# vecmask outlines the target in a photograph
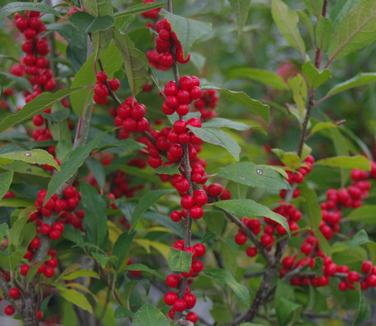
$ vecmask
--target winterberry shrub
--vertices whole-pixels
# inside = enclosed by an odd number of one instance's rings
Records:
[[[376,3],[370,0],[172,1],[63,0],[59,1],[1,1],[0,187],[0,277],[2,325],[10,318],[21,320],[26,325],[135,325],[139,326],[198,325],[374,325],[376,274],[375,217],[376,211],[375,186],[376,172],[374,71]]]

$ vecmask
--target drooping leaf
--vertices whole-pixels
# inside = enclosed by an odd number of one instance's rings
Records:
[[[266,86],[276,89],[285,90],[287,89],[287,85],[284,81],[279,75],[272,71],[254,68],[242,67],[240,68],[235,68],[231,69],[228,73],[228,77],[232,79],[239,78],[243,78],[253,80],[260,83],[264,84]]]
[[[82,183],[80,186],[81,197],[81,202],[83,207],[85,211],[84,225],[86,232],[88,238],[90,242],[100,247],[102,246],[107,236],[108,231],[107,228],[107,223],[106,204],[103,198],[98,193],[96,189],[88,184]]]
[[[117,259],[117,268],[120,268],[124,260],[128,255],[131,245],[136,233],[133,231],[129,232],[125,232],[120,235],[116,241],[113,248],[112,253]]]
[[[200,128],[189,126],[189,129],[198,137],[204,141],[211,144],[220,146],[224,148],[233,156],[235,160],[239,160],[239,157],[241,149],[237,142],[236,142],[229,136],[226,133],[219,129],[213,128]]]
[[[232,9],[236,16],[236,20],[239,34],[241,33],[244,26],[247,20],[251,4],[251,1],[247,0],[230,0],[230,4],[232,8]]]
[[[13,171],[6,171],[8,172],[4,172],[0,173],[0,198],[1,200],[8,191],[12,183],[13,177]]]
[[[73,88],[69,89],[65,89],[57,91],[53,93],[48,92],[44,92],[34,99],[28,103],[20,110],[14,113],[8,113],[3,115],[0,124],[0,132],[10,128],[17,124],[22,123],[30,119],[35,115],[40,113],[46,109],[51,107],[52,105],[61,100],[69,95],[74,93],[80,90],[80,88]]]
[[[231,273],[227,270],[210,268],[211,269],[205,269],[203,272],[204,275],[207,276],[217,282],[221,286],[225,285],[229,287],[240,300],[241,302],[245,304],[249,303],[250,297],[248,289],[246,286],[238,282]]]
[[[298,28],[299,17],[297,13],[293,10],[288,7],[282,0],[272,0],[272,15],[275,22],[281,33],[289,44],[291,46],[299,50],[303,57],[305,54],[305,45]]]
[[[72,303],[82,309],[91,313],[93,313],[93,310],[91,305],[85,296],[81,293],[75,290],[61,287],[57,287],[57,288],[59,295],[69,302]]]
[[[201,125],[205,128],[227,128],[236,130],[240,131],[244,131],[250,128],[249,126],[243,123],[223,118],[214,118],[204,123]]]
[[[144,53],[135,47],[135,46],[131,39],[126,35],[115,32],[114,37],[115,42],[122,55],[127,77],[132,93],[135,97],[142,89],[143,85],[147,83],[149,79],[148,74],[148,67],[146,58]]]
[[[337,19],[336,21],[331,39],[329,50],[329,63],[333,61],[336,58],[343,57],[355,51],[363,48],[373,43],[376,39],[376,2],[372,0],[359,0],[345,13],[341,15],[341,19]]]
[[[201,40],[206,37],[210,35],[212,27],[211,24],[204,22],[187,18],[173,14],[163,9],[162,9],[160,13],[163,16],[171,23],[172,29],[176,34],[183,48],[184,54],[188,54],[193,44],[197,41]]]
[[[171,324],[170,323],[166,316],[153,305],[149,304],[145,304],[135,313],[132,325],[137,326],[151,326],[149,325],[158,326],[168,326]]]
[[[339,156],[322,159],[317,161],[315,164],[325,166],[338,168],[351,169],[360,169],[366,171],[370,171],[371,167],[370,162],[366,157],[359,155],[355,155],[357,156]]]
[[[229,200],[221,201],[214,203],[214,206],[224,210],[231,213],[239,218],[246,216],[250,217],[254,216],[259,217],[267,217],[274,221],[283,226],[288,233],[290,232],[288,224],[285,217],[274,212],[267,207],[260,204],[250,199],[238,199],[236,200]]]
[[[344,91],[354,88],[363,86],[372,83],[376,82],[376,73],[360,73],[354,77],[333,87],[334,88],[330,89],[326,96],[329,97],[333,96]]]
[[[168,262],[169,268],[171,271],[180,272],[189,272],[190,269],[192,264],[192,253],[181,250],[171,249],[168,256]]]
[[[55,16],[60,16],[59,12],[53,9],[53,7],[49,5],[41,3],[33,3],[17,2],[13,2],[3,6],[0,10],[0,18],[2,19],[5,17],[17,12],[28,11],[37,11],[39,12],[51,14]]]
[[[33,149],[29,151],[8,152],[10,153],[8,153],[0,154],[0,161],[2,160],[17,161],[21,161],[25,162],[29,164],[37,164],[42,165],[46,164],[51,166],[55,168],[56,170],[60,170],[59,166],[51,154],[50,155],[47,151],[40,149]]]
[[[87,158],[90,154],[98,145],[100,141],[100,138],[95,138],[86,145],[74,149],[66,155],[61,164],[61,170],[57,173],[53,175],[48,185],[48,191],[46,197],[47,201],[53,194],[57,192],[59,188],[63,186],[69,179],[73,177],[78,170],[84,163]]]
[[[257,165],[251,162],[240,162],[233,164],[229,165],[223,168],[219,171],[218,176],[222,177],[229,180],[245,185],[258,188],[262,188],[273,192],[277,192],[282,189],[286,189],[289,187],[288,184],[279,173],[275,170],[266,165]]]

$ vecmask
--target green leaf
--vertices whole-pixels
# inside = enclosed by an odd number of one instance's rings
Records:
[[[130,6],[129,5],[125,11],[116,12],[114,16],[117,18],[123,17],[136,14],[140,14],[144,12],[149,10],[163,7],[166,4],[165,1],[155,1],[157,2],[149,3],[145,3],[137,4]]]
[[[67,274],[62,274],[61,279],[68,281],[83,277],[94,278],[99,279],[99,276],[95,271],[91,270],[80,269],[69,273]]]
[[[376,82],[376,73],[359,73],[359,74],[348,80],[339,84],[338,84],[331,89],[329,91],[326,96],[326,97],[330,97],[344,91],[354,88],[370,84],[371,83]]]
[[[307,214],[309,219],[308,220],[310,227],[315,230],[318,230],[320,223],[322,219],[321,209],[319,205],[319,201],[316,194],[314,190],[310,189],[305,183],[301,185],[300,189],[301,195],[304,199],[304,202]]]
[[[117,257],[117,268],[119,269],[121,266],[124,260],[128,255],[132,242],[135,236],[136,232],[132,231],[128,232],[125,232],[120,235],[116,241],[113,248],[112,253],[113,256]]]
[[[75,25],[81,32],[88,33],[92,33],[100,31],[104,31],[108,29],[113,25],[114,21],[113,17],[109,16],[104,16],[96,17],[89,14],[85,12],[77,12],[69,18],[73,25]]]
[[[240,300],[244,304],[248,304],[250,299],[248,288],[244,285],[238,282],[231,273],[227,270],[210,268],[211,269],[205,269],[203,272],[204,275],[212,279],[218,283],[221,287],[224,285],[228,286]]]
[[[205,38],[211,34],[212,28],[211,24],[202,22],[197,20],[189,19],[181,16],[175,15],[163,9],[162,9],[160,13],[163,16],[171,23],[172,29],[175,33],[181,44],[186,55],[188,54],[193,44],[197,41],[201,40]]]
[[[227,101],[243,105],[244,106],[249,109],[251,113],[262,118],[265,122],[269,120],[269,109],[270,109],[268,105],[252,98],[242,91],[235,91],[221,88],[217,88],[213,87],[219,90],[221,97],[227,100]]]
[[[22,208],[27,208],[25,207],[31,208],[29,207],[34,207],[34,205],[33,201],[24,199],[14,198],[9,198],[11,199],[6,199],[0,200],[0,207]]]
[[[333,27],[332,23],[330,19],[322,16],[320,15],[317,22],[316,29],[316,46],[322,51],[326,52],[327,48],[329,47],[332,34]]]
[[[341,19],[337,19],[331,39],[329,50],[329,63],[333,61],[336,58],[343,57],[355,51],[363,48],[373,43],[376,39],[376,2],[373,0],[358,0],[345,14],[341,16]]]
[[[239,160],[239,157],[241,149],[240,147],[234,140],[221,130],[214,128],[200,128],[189,126],[188,128],[198,137],[204,141],[211,144],[220,146],[226,149],[235,159],[235,160]]]
[[[149,325],[158,326],[168,326],[171,324],[170,323],[166,316],[153,305],[149,304],[145,304],[138,310],[134,316],[134,318],[132,324],[134,326],[151,326]]]
[[[262,69],[243,67],[240,68],[234,68],[230,70],[227,74],[229,78],[233,79],[244,78],[248,79],[253,80],[260,83],[272,88],[282,90],[287,90],[287,85],[283,79],[275,72]]]
[[[163,196],[172,192],[172,190],[170,189],[161,189],[163,190],[158,190],[150,191],[146,192],[138,201],[137,205],[134,210],[132,215],[132,219],[131,223],[133,228],[136,227],[137,223],[139,219],[143,214],[145,212]]]
[[[148,71],[149,70],[145,54],[141,50],[137,49],[132,41],[127,35],[123,35],[118,32],[114,32],[114,38],[115,42],[122,55],[128,81],[132,93],[135,97],[142,89],[143,85],[147,83],[149,79]]]
[[[279,297],[275,304],[277,316],[278,321],[280,326],[289,325],[291,321],[297,318],[296,315],[298,313],[302,306],[290,300],[286,299],[283,297]]]
[[[356,326],[360,325],[368,319],[369,319],[370,311],[370,307],[368,303],[366,301],[364,297],[363,291],[359,291],[359,303],[357,311],[355,317],[353,321],[352,326]]]
[[[82,0],[83,6],[85,9],[85,11],[92,15],[96,16],[100,16],[111,15],[111,17],[113,13],[112,2],[111,0]]]
[[[214,118],[202,124],[203,129],[204,128],[227,128],[242,131],[248,130],[250,127],[247,125],[243,123],[223,118]]]
[[[294,170],[294,169],[298,169],[302,164],[302,159],[298,156],[296,152],[286,152],[282,150],[277,148],[273,148],[272,151],[281,161],[284,165]]]
[[[240,199],[236,200],[231,200],[221,201],[214,203],[214,206],[224,210],[231,213],[239,218],[247,216],[247,217],[251,217],[255,216],[258,217],[267,217],[272,220],[283,226],[288,233],[290,232],[288,224],[285,217],[274,212],[267,207],[260,204],[250,199]]]
[[[48,185],[48,191],[46,197],[47,201],[53,194],[57,192],[59,188],[63,186],[65,182],[66,182],[75,175],[78,170],[84,163],[87,158],[94,149],[98,147],[100,140],[99,138],[95,138],[86,145],[84,146],[75,148],[66,155],[61,164],[61,170],[57,173],[53,175]]]
[[[11,2],[13,3],[9,3],[1,8],[0,13],[0,18],[2,19],[5,17],[17,12],[26,11],[37,11],[39,12],[51,14],[56,16],[60,16],[60,14],[55,10],[54,10],[52,6],[40,3],[35,3],[15,2]]]
[[[156,169],[155,172],[157,174],[164,174],[171,175],[178,174],[179,172],[179,168],[178,166],[174,164],[175,165],[163,166],[162,166]]]
[[[312,135],[319,132],[323,130],[335,128],[339,127],[334,123],[329,121],[325,121],[323,122],[319,122],[314,125],[310,131],[310,135]]]
[[[93,313],[93,311],[92,307],[86,297],[81,293],[75,290],[71,289],[64,288],[59,286],[57,288],[59,295],[69,302],[74,304],[80,308],[91,313]]]
[[[46,151],[41,149],[32,149],[34,150],[24,151],[13,152],[2,154],[0,154],[0,160],[21,161],[31,164],[37,164],[42,165],[47,164],[54,167],[56,170],[60,170],[60,168],[53,156]]]
[[[331,74],[329,70],[326,69],[322,71],[319,71],[311,62],[307,62],[303,65],[302,70],[303,74],[306,80],[309,87],[317,88],[323,84],[328,80],[331,78]]]
[[[346,220],[353,221],[360,223],[367,224],[376,224],[376,216],[375,211],[376,213],[376,205],[364,205],[356,209],[353,209],[350,213],[346,218]]]
[[[54,104],[59,101],[71,94],[77,92],[81,88],[73,88],[69,89],[65,89],[57,91],[53,93],[48,92],[44,92],[34,99],[28,103],[20,110],[15,113],[4,114],[0,122],[0,132],[1,132],[17,124],[22,123],[30,119],[35,115],[40,113]]]
[[[303,118],[305,114],[305,109],[307,98],[308,93],[308,89],[305,81],[302,75],[300,74],[299,74],[294,77],[288,79],[288,84],[291,90],[293,95],[293,99],[298,109],[299,114],[303,121]]]
[[[305,45],[298,28],[299,17],[297,13],[293,10],[288,7],[282,0],[272,0],[272,16],[275,22],[281,33],[289,44],[291,46],[299,50],[303,57],[305,54]]]
[[[10,171],[6,172],[0,173],[0,198],[1,200],[8,191],[11,185],[13,178],[13,171]]]
[[[365,157],[360,155],[355,155],[357,156],[339,156],[322,159],[315,162],[315,164],[325,166],[338,168],[351,169],[360,169],[366,171],[370,171],[371,167],[370,161]]]
[[[171,249],[168,256],[168,264],[169,268],[171,271],[180,272],[189,272],[190,269],[192,264],[192,253],[181,250]]]
[[[25,78],[16,76],[6,72],[0,72],[0,75],[4,76],[5,78],[13,82],[17,85],[30,92],[34,91],[33,90],[31,85],[29,81]],[[5,83],[4,82],[1,77],[1,84]]]
[[[366,244],[370,242],[367,232],[363,229],[361,230],[359,230],[347,243],[349,247],[355,247],[360,246]]]
[[[233,12],[235,12],[237,25],[239,34],[241,33],[243,28],[247,21],[248,16],[251,5],[251,1],[247,0],[230,0],[230,4],[232,8]]]
[[[148,273],[160,278],[162,278],[161,275],[154,270],[147,266],[143,264],[129,264],[131,265],[127,265],[125,269],[127,271],[139,271]]]
[[[266,165],[257,165],[251,162],[238,162],[240,163],[231,164],[219,170],[218,176],[222,177],[229,180],[245,185],[258,188],[262,188],[268,191],[277,192],[282,189],[290,188],[288,184],[278,172]]]
[[[88,184],[82,183],[80,186],[81,198],[81,202],[85,212],[84,224],[88,239],[92,243],[99,247],[103,246],[105,240],[107,236],[107,225],[106,204],[102,197],[98,193],[96,189]]]
[[[20,211],[9,232],[9,245],[16,247],[14,248],[18,248],[22,238],[21,235],[22,232],[29,219],[30,215],[34,210],[35,212],[35,207],[30,207],[24,209]]]

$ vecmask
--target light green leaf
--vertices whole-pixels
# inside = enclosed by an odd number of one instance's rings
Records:
[[[364,224],[376,224],[376,205],[365,205],[353,210],[352,210],[348,216],[347,215],[346,220],[353,221]]]
[[[281,77],[277,74],[275,72],[261,69],[244,67],[239,68],[234,68],[230,70],[227,74],[229,78],[233,79],[244,78],[256,81],[265,85],[266,86],[276,89],[285,90],[287,89],[287,85]]]
[[[60,170],[60,168],[53,156],[46,151],[41,149],[32,149],[34,150],[24,151],[12,152],[8,153],[0,154],[0,160],[21,161],[31,164],[37,164],[42,165],[47,164],[54,167],[56,170]]]
[[[132,325],[135,326],[151,326],[149,325],[158,326],[168,326],[171,324],[170,323],[166,316],[153,305],[147,304],[145,304],[138,310],[134,316],[133,322]]]
[[[366,171],[370,171],[371,167],[370,162],[366,157],[359,155],[355,155],[357,156],[339,156],[327,158],[316,161],[315,165],[316,164],[319,165],[339,168],[350,169],[360,169]]]
[[[329,121],[325,121],[323,122],[319,122],[314,125],[310,131],[310,135],[312,135],[319,132],[323,130],[335,128],[339,127],[334,123]]]
[[[232,10],[235,14],[236,16],[236,20],[239,34],[241,33],[244,26],[247,21],[248,16],[251,5],[251,1],[249,0],[230,0],[230,4],[232,8]]]
[[[160,13],[163,16],[171,23],[172,29],[176,34],[183,48],[184,54],[188,54],[193,44],[197,41],[201,40],[206,37],[210,35],[212,27],[211,24],[203,22],[196,20],[186,18],[181,16],[175,15],[163,9],[162,9]]]
[[[200,128],[189,126],[189,129],[198,137],[204,141],[211,144],[220,146],[226,149],[235,159],[235,160],[239,160],[239,157],[241,149],[239,145],[229,136],[221,130],[214,128]]]
[[[354,88],[363,86],[372,83],[376,82],[376,73],[359,73],[359,74],[348,80],[339,84],[338,84],[331,89],[329,91],[326,96],[326,97],[330,97],[347,90]]]
[[[118,18],[127,16],[132,15],[140,14],[146,11],[154,9],[163,7],[165,5],[165,1],[155,1],[157,2],[150,3],[146,3],[136,4],[131,6],[127,6],[127,9],[123,11],[118,12],[113,15],[118,19]]]
[[[288,7],[282,0],[272,0],[272,15],[275,22],[281,33],[290,45],[291,46],[299,50],[303,57],[305,54],[305,45],[298,28],[299,17],[297,13],[293,10]]]
[[[223,118],[214,118],[202,124],[203,128],[227,128],[242,131],[248,130],[250,127],[247,125],[243,123]]]
[[[192,253],[181,250],[171,249],[168,256],[168,262],[169,268],[171,271],[180,272],[189,272],[190,269],[192,264]]]
[[[291,90],[293,95],[293,99],[298,109],[301,119],[302,121],[305,113],[305,108],[307,99],[308,91],[306,83],[302,75],[300,74],[299,74],[294,77],[288,79],[288,84]]]
[[[331,74],[329,70],[326,69],[322,71],[319,71],[311,62],[307,62],[303,65],[302,70],[303,74],[306,80],[309,87],[317,88],[323,84],[328,80],[331,78]]]
[[[363,48],[373,43],[376,39],[376,2],[373,0],[358,0],[345,14],[341,15],[341,19],[337,19],[331,39],[329,50],[329,64],[336,58],[343,57],[355,51]]]
[[[326,52],[327,48],[329,47],[332,34],[333,27],[332,23],[330,19],[322,16],[320,15],[317,22],[316,29],[316,46],[322,51]]]
[[[267,217],[272,220],[283,226],[288,233],[290,232],[288,224],[285,217],[274,212],[267,207],[260,204],[250,199],[239,199],[237,200],[229,200],[221,201],[214,203],[214,206],[224,210],[231,213],[239,218],[247,216],[248,217]]]
[[[244,304],[249,303],[250,297],[248,289],[246,286],[238,282],[231,273],[227,270],[210,268],[211,269],[205,269],[203,272],[204,275],[214,280],[221,286],[225,285],[229,287],[240,300]]]
[[[99,279],[99,276],[95,271],[91,270],[80,269],[67,274],[63,274],[61,278],[62,279],[67,281],[74,280],[78,278],[86,277]]]
[[[349,247],[354,247],[361,246],[370,242],[370,240],[367,233],[363,228],[362,230],[360,230],[354,235],[351,238],[347,243]]]
[[[65,89],[57,91],[53,93],[48,92],[44,92],[34,99],[28,103],[20,110],[14,113],[8,113],[3,115],[0,124],[0,132],[10,128],[15,125],[26,121],[30,119],[35,115],[40,113],[54,104],[59,101],[71,94],[77,92],[81,88],[72,88],[70,89]]]
[[[104,16],[96,17],[89,14],[85,12],[77,12],[69,18],[73,25],[77,27],[81,31],[85,33],[92,33],[109,29],[113,25],[114,21],[113,17],[109,16]]]
[[[298,156],[296,152],[286,152],[282,150],[277,148],[273,148],[272,151],[281,161],[284,165],[294,170],[294,169],[298,169],[302,164],[302,159]]]
[[[91,313],[93,313],[93,311],[92,307],[86,297],[81,293],[75,290],[71,289],[64,288],[59,286],[57,288],[59,295],[69,302],[74,304],[80,308]]]
[[[218,176],[222,177],[229,180],[245,185],[258,188],[262,188],[268,191],[276,192],[280,190],[289,188],[288,184],[278,172],[266,165],[257,165],[251,162],[238,162],[240,163],[231,164],[219,170]]]
[[[13,178],[13,171],[10,171],[6,172],[0,173],[0,198],[1,200],[8,191],[11,185]]]

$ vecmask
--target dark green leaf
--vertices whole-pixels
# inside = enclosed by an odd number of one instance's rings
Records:
[[[360,246],[366,244],[370,242],[367,232],[363,229],[361,230],[359,230],[347,243],[349,247],[355,247]]]
[[[331,74],[329,70],[326,69],[322,71],[319,71],[311,62],[307,62],[303,65],[302,70],[303,74],[307,82],[307,83],[310,87],[317,88],[323,84],[328,80],[331,78]]]
[[[352,210],[345,220],[348,220],[366,224],[376,224],[376,205],[364,205],[359,208]]]
[[[230,4],[232,8],[233,12],[235,12],[238,29],[238,33],[240,34],[241,33],[244,26],[247,21],[248,15],[251,5],[251,1],[249,0],[230,0]]]
[[[9,73],[5,72],[0,72],[0,75],[4,76],[5,78],[13,82],[17,85],[30,92],[32,92],[32,87],[30,83],[27,79],[22,77],[18,77]],[[0,79],[1,83],[4,84],[4,83],[2,80],[3,78]]]
[[[276,192],[282,189],[286,189],[290,186],[288,184],[278,172],[272,168],[266,165],[257,165],[251,162],[241,162],[226,166],[219,171],[218,176],[225,178],[234,182],[253,187],[259,188],[263,188],[269,191]]]
[[[113,256],[117,257],[117,268],[120,268],[124,260],[128,255],[132,242],[136,233],[137,232],[131,231],[129,232],[125,232],[120,235],[116,241],[113,248],[112,252]]]
[[[1,200],[8,191],[11,185],[13,178],[13,171],[10,171],[6,172],[0,173],[0,198]]]
[[[115,13],[114,17],[118,18],[136,14],[139,14],[152,9],[159,8],[163,7],[165,5],[165,1],[155,1],[157,2],[150,3],[146,3],[131,5],[133,6],[128,6],[126,10]]]
[[[240,199],[238,200],[231,200],[221,201],[214,203],[214,207],[215,206],[224,210],[240,218],[245,216],[250,217],[254,216],[259,217],[267,217],[274,221],[283,226],[288,233],[290,232],[288,224],[285,217],[274,212],[267,207],[260,204],[250,199]]]
[[[69,18],[73,25],[74,25],[81,31],[85,33],[92,33],[100,31],[104,31],[108,29],[113,25],[114,21],[113,17],[109,16],[104,16],[96,17],[89,14],[85,12],[77,12]]]
[[[10,113],[3,115],[0,124],[0,132],[1,132],[17,124],[22,123],[30,119],[35,115],[40,113],[54,104],[59,101],[71,94],[76,93],[81,88],[71,88],[57,91],[54,93],[44,92],[34,99],[28,103],[20,110],[15,113]]]
[[[51,14],[57,16],[61,16],[58,12],[54,10],[52,6],[40,3],[34,3],[16,2],[12,2],[2,7],[0,11],[0,18],[2,19],[5,17],[17,12],[28,11],[37,11],[39,12]]]
[[[59,166],[56,162],[53,156],[46,151],[41,149],[32,149],[34,150],[27,151],[9,152],[4,154],[0,154],[0,161],[2,160],[17,161],[22,161],[31,164],[37,164],[42,165],[47,164],[54,167],[56,170],[60,170]]]
[[[223,118],[214,118],[202,124],[203,128],[227,128],[236,130],[240,131],[244,131],[250,128],[249,126],[243,123]]]
[[[329,97],[337,94],[346,90],[362,86],[367,85],[371,83],[376,82],[376,73],[360,73],[354,77],[333,87],[334,88],[330,89],[326,96]]]

